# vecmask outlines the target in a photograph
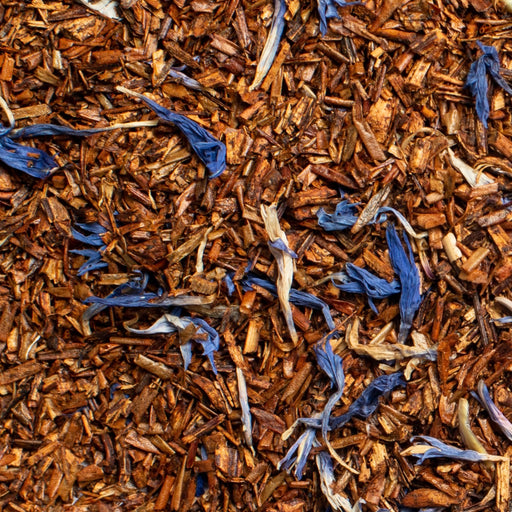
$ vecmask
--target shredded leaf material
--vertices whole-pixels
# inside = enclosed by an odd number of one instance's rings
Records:
[[[293,279],[294,267],[293,258],[290,254],[290,251],[286,235],[280,226],[276,206],[271,206],[261,205],[261,213],[269,239],[271,244],[279,240],[285,246],[286,250],[279,249],[272,245],[268,245],[277,263],[278,269],[278,275],[276,283],[277,287],[277,292],[283,314],[293,343],[297,344],[298,338],[293,319],[292,312],[289,301],[290,291]]]

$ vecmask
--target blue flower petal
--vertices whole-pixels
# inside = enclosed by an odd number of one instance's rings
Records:
[[[295,259],[298,258],[298,255],[286,245],[282,239],[279,238],[274,241],[268,241],[268,245],[274,248],[285,252],[290,256]]]
[[[108,266],[107,262],[102,261],[102,254],[98,250],[90,249],[75,249],[68,252],[72,252],[70,253],[81,255],[88,258],[86,262],[80,266],[77,272],[77,276],[81,276],[88,272],[99,269],[104,268]]]
[[[210,174],[210,178],[214,178],[220,175],[226,169],[226,146],[214,137],[197,123],[183,115],[178,114],[168,109],[163,107],[154,101],[141,94],[134,94],[140,99],[162,119],[170,122],[177,126],[186,138],[197,155],[205,165]]]
[[[393,225],[389,223],[386,233],[390,259],[394,270],[399,277],[401,288],[401,294],[399,304],[401,321],[398,337],[398,343],[404,343],[411,327],[414,316],[421,303],[420,284],[420,279],[419,272],[415,264],[411,246],[406,234],[403,235],[408,252],[406,254],[399,237]]]
[[[325,302],[312,294],[292,288],[290,291],[290,302],[295,305],[307,307],[314,309],[321,310],[323,314],[329,329],[334,331],[335,327],[334,322],[331,315],[329,307]],[[275,285],[269,281],[252,275],[249,275],[242,280],[242,286],[245,291],[252,289],[253,284],[265,289],[273,295],[277,297],[277,289]]]
[[[416,464],[422,464],[426,459],[444,458],[470,462],[475,462],[495,460],[501,460],[503,457],[480,453],[469,449],[465,450],[452,446],[446,444],[438,439],[428,436],[416,436],[411,439],[413,441],[420,440],[425,442],[432,447],[423,453],[412,453],[412,455],[418,458]]]
[[[340,399],[343,392],[345,379],[342,364],[342,358],[338,355],[334,354],[329,338],[325,343],[325,350],[319,345],[315,346],[315,351],[318,363],[321,368],[329,377],[331,381],[331,386],[336,386],[336,391],[328,400],[321,414],[322,431],[322,435],[328,445],[327,436],[331,412],[334,406]]]
[[[358,217],[352,214],[357,211],[357,204],[351,203],[345,200],[343,200],[337,204],[334,214],[328,214],[321,208],[317,211],[318,225],[327,231],[337,231],[346,229],[352,227],[356,222]]]
[[[11,168],[21,171],[33,177],[42,179],[46,178],[50,175],[52,170],[57,168],[58,166],[51,156],[41,150],[13,142],[10,138],[4,135],[0,139],[0,161]]]
[[[346,265],[346,271],[347,279],[340,284],[332,281],[335,286],[343,291],[350,293],[366,294],[369,299],[369,304],[376,314],[379,314],[371,299],[382,299],[401,292],[400,283],[395,280],[390,282],[376,276],[370,272],[349,262]]]
[[[320,18],[320,30],[323,37],[327,32],[327,19],[336,18],[340,18],[339,14],[337,10],[337,6],[342,6],[359,5],[363,2],[358,1],[352,2],[346,2],[343,0],[318,0],[318,11]]]
[[[104,234],[108,231],[104,227],[97,223],[77,223],[76,225],[84,231],[89,232],[89,235],[85,235],[72,226],[71,231],[72,237],[76,240],[86,244],[101,247],[105,245],[100,235]]]
[[[498,53],[495,47],[483,45],[482,43],[477,42],[483,53],[476,61],[472,63],[466,81],[466,85],[470,90],[476,101],[475,105],[477,114],[483,124],[487,129],[489,113],[488,89],[487,72],[491,76],[498,85],[504,89],[507,93],[512,94],[512,89],[504,79],[500,76],[500,66]]]
[[[507,438],[512,442],[512,424],[505,416],[492,400],[489,393],[488,389],[483,380],[480,380],[478,384],[478,393],[481,403],[487,411],[493,422],[497,424],[500,429]]]

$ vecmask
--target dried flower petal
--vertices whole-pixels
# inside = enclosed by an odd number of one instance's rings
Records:
[[[117,0],[78,0],[83,4],[95,11],[105,16],[115,20],[119,20],[120,18],[117,13],[116,9],[118,6]]]
[[[483,380],[480,380],[478,384],[478,393],[481,403],[487,411],[493,422],[495,422],[507,438],[512,442],[512,424],[499,409],[495,404],[491,398],[488,389]]]
[[[343,0],[318,0],[318,11],[320,19],[320,31],[323,37],[327,32],[327,19],[340,18],[339,14],[337,10],[337,6],[361,5],[362,2],[346,2]]]
[[[469,404],[466,398],[460,397],[458,405],[458,409],[459,431],[465,446],[472,450],[476,451],[480,453],[487,454],[487,452],[482,444],[475,435],[471,429],[469,417]]]
[[[167,334],[172,332],[184,330],[192,323],[197,329],[191,338],[201,344],[203,348],[203,355],[206,355],[210,361],[214,373],[217,374],[217,371],[214,360],[213,355],[219,349],[220,341],[218,333],[206,322],[199,318],[180,317],[169,314],[164,314],[151,326],[146,329],[135,329],[129,326],[125,326],[129,331],[137,334]],[[188,342],[179,346],[188,345],[184,354],[184,359],[185,369],[187,369],[190,362],[191,354],[191,343]]]
[[[433,361],[437,360],[437,351],[435,348],[411,346],[397,343],[389,344],[384,344],[379,342],[375,338],[368,344],[362,344],[358,342],[358,331],[359,322],[357,318],[349,329],[347,328],[345,339],[348,347],[359,355],[368,356],[380,361],[385,361],[400,360],[411,357]],[[390,322],[380,331],[386,334],[391,330],[393,324]]]
[[[361,505],[365,501],[359,500],[353,507],[348,499],[334,492],[332,488],[333,483],[336,481],[334,474],[333,463],[331,457],[324,451],[322,451],[317,454],[315,458],[320,477],[321,488],[324,495],[333,509],[333,510],[347,512],[362,512]]]
[[[319,366],[328,376],[331,381],[331,387],[336,387],[336,391],[329,399],[325,406],[321,416],[322,422],[322,436],[326,439],[330,417],[334,405],[338,402],[342,395],[344,386],[344,375],[341,357],[333,353],[332,347],[329,338],[325,343],[325,351],[320,344],[314,348]]]
[[[284,16],[287,8],[285,0],[274,0],[274,11],[271,26],[263,49],[260,57],[253,82],[248,90],[255,90],[260,86],[271,67],[276,55],[284,28],[285,24]]]
[[[298,306],[303,306],[322,311],[328,327],[330,330],[334,330],[335,326],[330,312],[329,305],[314,295],[310,293],[291,288],[289,298],[291,303]],[[244,290],[252,289],[253,284],[262,288],[277,296],[277,287],[272,283],[267,280],[251,275],[249,275],[241,281]]]
[[[57,163],[48,154],[41,150],[13,142],[7,135],[0,138],[0,161],[11,168],[21,171],[33,177],[41,179],[47,178],[54,169],[58,167]]]
[[[395,373],[378,377],[367,386],[359,397],[350,406],[347,412],[330,420],[328,430],[333,430],[346,424],[354,416],[365,419],[375,411],[379,404],[379,398],[388,393],[398,386],[402,386],[406,385],[401,372]],[[299,418],[294,425],[301,423],[308,427],[317,428],[322,428],[322,423],[320,419],[312,418]]]
[[[270,249],[277,263],[278,271],[278,275],[276,283],[277,287],[277,292],[281,306],[293,344],[297,342],[298,338],[294,323],[289,300],[290,289],[292,284],[294,269],[293,257],[289,254],[289,247],[286,235],[280,226],[275,205],[269,206],[261,205],[261,213],[270,242],[275,242],[281,239],[281,244],[285,246],[288,250],[283,250],[270,245]]]
[[[237,367],[236,370],[240,406],[242,411],[242,422],[244,434],[245,439],[247,444],[251,449],[254,452],[252,436],[252,420],[248,398],[246,382],[245,377],[241,368]]]
[[[378,315],[378,311],[372,299],[383,299],[395,294],[400,293],[400,283],[396,280],[389,282],[375,275],[368,271],[349,262],[346,265],[346,277],[340,285],[333,279],[332,281],[335,286],[343,291],[350,293],[367,294],[369,304],[373,311]],[[335,277],[339,280],[339,274]]]
[[[343,200],[336,205],[335,212],[331,214],[326,213],[322,207],[317,211],[318,223],[320,227],[327,231],[334,231],[343,230],[352,227],[356,222],[358,217],[352,214],[357,211],[357,203],[350,203],[346,200]]]
[[[107,229],[97,223],[77,223],[76,226],[84,231],[85,231],[91,234],[85,235],[72,226],[71,229],[71,233],[74,239],[83,243],[94,246],[99,247],[106,246],[101,237],[101,236],[107,232]]]
[[[479,118],[485,127],[488,128],[489,109],[487,72],[492,77],[497,84],[504,89],[507,93],[512,94],[512,89],[500,75],[500,66],[498,53],[495,47],[491,46],[487,46],[477,41],[477,43],[483,53],[476,61],[472,63],[466,81],[466,85],[476,99],[476,111]]]
[[[462,160],[460,158],[456,157],[452,150],[448,147],[447,151],[450,161],[453,167],[459,171],[463,176],[471,187],[474,187],[494,183],[494,180],[483,173],[478,172]]]
[[[406,235],[403,236],[409,253],[406,253],[395,229],[393,225],[389,224],[386,232],[386,236],[389,249],[389,254],[393,268],[399,277],[401,288],[401,294],[399,303],[401,320],[398,338],[398,343],[403,343],[405,340],[411,327],[414,316],[421,303],[420,284],[420,278],[418,270],[415,264],[411,246]]]
[[[411,237],[416,239],[420,239],[428,237],[428,232],[423,232],[418,234],[412,227],[405,217],[397,210],[394,208],[385,206],[380,208],[379,209],[378,214],[381,214],[389,212],[394,214],[400,222],[405,230]]]
[[[226,167],[226,148],[224,144],[215,138],[206,130],[197,123],[186,117],[163,107],[154,101],[143,95],[120,86],[117,86],[117,90],[136,97],[141,100],[162,119],[170,122],[177,126],[186,138],[197,155],[205,165],[210,174],[209,178],[214,178],[222,174]]]
[[[289,255],[294,259],[298,259],[298,255],[285,244],[281,238],[279,238],[274,241],[269,241],[268,244],[269,246],[274,248],[275,249],[286,252]]]
[[[405,386],[405,381],[401,372],[395,373],[378,377],[365,388],[360,397],[353,402],[346,413],[338,417],[332,418],[329,426],[331,430],[338,428],[344,425],[354,416],[365,419],[376,411],[379,404],[379,398],[399,386]]]
[[[452,446],[446,444],[438,439],[428,436],[416,436],[411,439],[413,442],[417,440],[424,441],[428,444],[415,445],[403,451],[401,455],[411,455],[418,458],[417,465],[421,464],[427,459],[444,458],[472,462],[491,461],[495,462],[507,459],[504,457],[488,454],[479,453],[473,450],[465,450]]]
[[[87,261],[81,265],[77,272],[77,276],[81,276],[88,272],[99,269],[107,267],[108,263],[102,260],[102,254],[98,248],[98,250],[90,249],[75,249],[68,251],[71,253],[80,255],[86,257]]]
[[[313,428],[308,428],[297,440],[288,451],[286,455],[278,463],[278,469],[283,468],[288,471],[295,467],[294,475],[299,481],[302,477],[304,468],[316,437],[316,430]],[[297,457],[294,456],[297,451]]]

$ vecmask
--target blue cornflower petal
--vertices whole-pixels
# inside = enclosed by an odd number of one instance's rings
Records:
[[[207,322],[199,318],[181,317],[171,314],[164,314],[151,326],[146,329],[137,329],[130,327],[126,327],[129,331],[138,334],[166,334],[187,328],[191,324],[195,325],[196,331],[189,341],[180,345],[180,349],[184,360],[185,369],[187,369],[192,359],[192,340],[196,341],[202,345],[203,349],[203,354],[207,356],[210,361],[214,373],[217,374],[217,371],[213,356],[214,352],[218,351],[220,342],[219,336],[216,330],[210,326]]]
[[[320,227],[327,231],[337,231],[346,229],[353,226],[357,220],[357,216],[352,214],[357,211],[357,204],[351,203],[345,200],[343,200],[337,204],[334,214],[328,214],[321,208],[317,211],[318,223]]]
[[[104,227],[97,223],[78,223],[75,225],[84,231],[88,232],[91,234],[85,235],[72,226],[71,231],[72,237],[76,240],[86,244],[91,245],[98,247],[105,247],[105,244],[102,239],[100,235],[104,234],[108,231]]]
[[[505,416],[496,405],[491,398],[488,389],[483,380],[480,380],[478,384],[478,393],[481,403],[487,411],[493,422],[495,422],[507,438],[512,442],[512,424]]]
[[[323,301],[312,294],[292,288],[290,291],[290,302],[295,305],[307,307],[318,310],[321,310],[323,314],[329,329],[334,331],[335,327],[334,322],[330,313],[329,306]],[[277,290],[276,285],[267,280],[251,275],[249,275],[242,280],[242,284],[244,291],[251,289],[253,284],[267,290],[273,295],[277,297]]]
[[[42,179],[46,178],[50,175],[52,170],[57,168],[58,166],[51,156],[41,150],[13,142],[10,138],[4,135],[0,137],[0,161],[11,168],[21,171],[33,177]]]
[[[316,438],[316,429],[308,428],[297,440],[288,451],[286,455],[278,462],[278,468],[283,468],[286,470],[290,470],[295,464],[295,469],[294,474],[299,481],[302,477],[305,465]],[[297,451],[297,457],[294,456]]]
[[[336,386],[336,391],[328,400],[321,414],[322,431],[322,435],[328,445],[327,436],[331,412],[334,406],[340,399],[343,392],[345,379],[342,364],[342,358],[338,355],[334,354],[329,338],[325,343],[325,350],[319,345],[315,346],[315,351],[317,358],[318,364],[331,380],[331,387]]]
[[[421,303],[420,284],[420,279],[419,272],[415,264],[411,246],[406,234],[403,235],[408,252],[406,254],[399,237],[393,225],[389,223],[386,233],[386,237],[389,249],[389,254],[392,266],[399,278],[401,287],[401,294],[399,304],[401,321],[398,339],[398,343],[403,343],[407,336],[411,327],[414,316]]]
[[[359,398],[352,403],[346,413],[330,419],[328,430],[333,430],[346,424],[353,416],[365,419],[369,417],[377,408],[379,404],[379,398],[399,386],[403,386],[406,384],[400,371],[395,373],[378,377],[365,388]],[[320,419],[314,418],[299,418],[297,422],[313,428],[321,428],[322,424]]]
[[[268,245],[274,248],[285,252],[293,258],[295,259],[298,258],[298,255],[286,245],[282,239],[279,238],[274,241],[268,241]]]
[[[70,253],[81,255],[88,258],[86,262],[80,266],[77,272],[77,276],[81,276],[88,272],[99,269],[104,268],[108,266],[107,262],[102,261],[102,255],[99,250],[89,249],[75,249],[68,252],[72,252]]]
[[[320,18],[320,30],[323,37],[327,32],[327,19],[336,18],[340,18],[339,14],[337,10],[337,6],[342,6],[359,5],[363,2],[358,1],[352,2],[346,2],[343,0],[318,0],[318,11]]]
[[[232,278],[229,274],[225,274],[227,275],[223,278],[223,282],[225,283],[227,290],[229,296],[230,296],[234,293],[236,289]]]
[[[267,36],[267,38],[258,63],[253,82],[248,90],[253,90],[260,86],[271,67],[278,50],[279,45],[285,24],[285,19],[284,17],[287,9],[286,0],[274,0],[274,11],[271,26]]]
[[[203,354],[207,356],[209,360],[213,370],[214,374],[217,374],[217,369],[214,360],[213,356],[214,352],[218,351],[220,342],[219,336],[216,330],[210,326],[207,322],[201,319],[197,318],[190,319],[194,325],[198,328],[197,332],[198,334],[207,333],[207,340],[197,339],[203,348]]]
[[[109,128],[75,129],[66,126],[49,124],[35,124],[33,125],[27,126],[12,132],[11,137],[14,138],[61,135],[74,136],[88,136],[104,132]]]
[[[465,450],[452,446],[446,444],[438,439],[428,436],[416,436],[411,439],[411,441],[421,440],[425,441],[430,448],[426,449],[423,453],[417,453],[413,450],[409,449],[410,454],[418,458],[417,465],[422,464],[426,459],[443,458],[458,460],[471,462],[490,461],[496,461],[505,460],[504,457],[481,453],[469,449]]]
[[[395,373],[378,377],[365,388],[359,398],[352,403],[346,413],[340,416],[331,419],[330,426],[331,431],[344,425],[354,416],[364,419],[368,418],[377,408],[379,404],[379,398],[399,386],[403,386],[406,384],[402,377],[404,375],[400,372]]]
[[[507,324],[512,323],[512,316],[507,316],[503,317],[494,319],[491,320],[495,323],[502,324]]]
[[[489,73],[496,83],[508,93],[512,95],[512,90],[508,84],[500,75],[500,66],[498,53],[495,47],[484,45],[478,41],[478,44],[483,53],[476,61],[472,63],[466,81],[466,85],[476,99],[476,111],[479,118],[485,127],[488,127],[489,108],[487,72]]]
[[[384,279],[380,278],[372,273],[349,262],[346,265],[346,272],[347,278],[341,285],[332,280],[333,284],[338,288],[346,292],[364,294],[368,296],[369,303],[373,311],[378,315],[378,311],[373,303],[372,299],[383,299],[392,295],[399,293],[401,288],[399,283],[395,280],[390,283]]]
[[[175,113],[143,95],[121,87],[117,89],[135,96],[140,99],[162,119],[170,122],[177,126],[186,138],[194,151],[205,165],[210,174],[209,178],[214,178],[220,175],[226,169],[226,146],[198,124],[185,116]]]

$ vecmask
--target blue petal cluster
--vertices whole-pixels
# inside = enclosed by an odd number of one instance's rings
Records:
[[[401,289],[399,282],[395,280],[389,282],[375,275],[368,271],[349,262],[346,265],[346,274],[347,278],[340,284],[333,280],[332,281],[335,286],[343,291],[350,293],[367,294],[369,304],[373,311],[378,314],[377,309],[372,299],[383,299],[392,295],[400,293]]]
[[[476,101],[476,111],[479,118],[485,127],[488,128],[488,119],[490,110],[489,106],[487,73],[491,76],[494,81],[509,94],[512,94],[512,89],[500,75],[500,66],[498,53],[495,47],[484,45],[478,41],[477,43],[483,53],[476,61],[472,63],[466,81],[466,85],[470,90]]]
[[[108,263],[102,260],[102,254],[106,246],[100,236],[108,231],[104,227],[97,223],[78,223],[77,226],[81,229],[90,234],[84,234],[75,228],[71,228],[71,234],[74,239],[86,244],[96,247],[98,249],[75,249],[68,251],[88,258],[86,262],[80,266],[80,267],[76,275],[81,276],[90,271],[97,270],[108,266]]]
[[[338,203],[333,214],[326,213],[322,207],[317,212],[318,224],[327,231],[337,231],[346,229],[352,227],[356,222],[358,217],[353,214],[357,211],[357,203],[349,203],[346,199]]]

